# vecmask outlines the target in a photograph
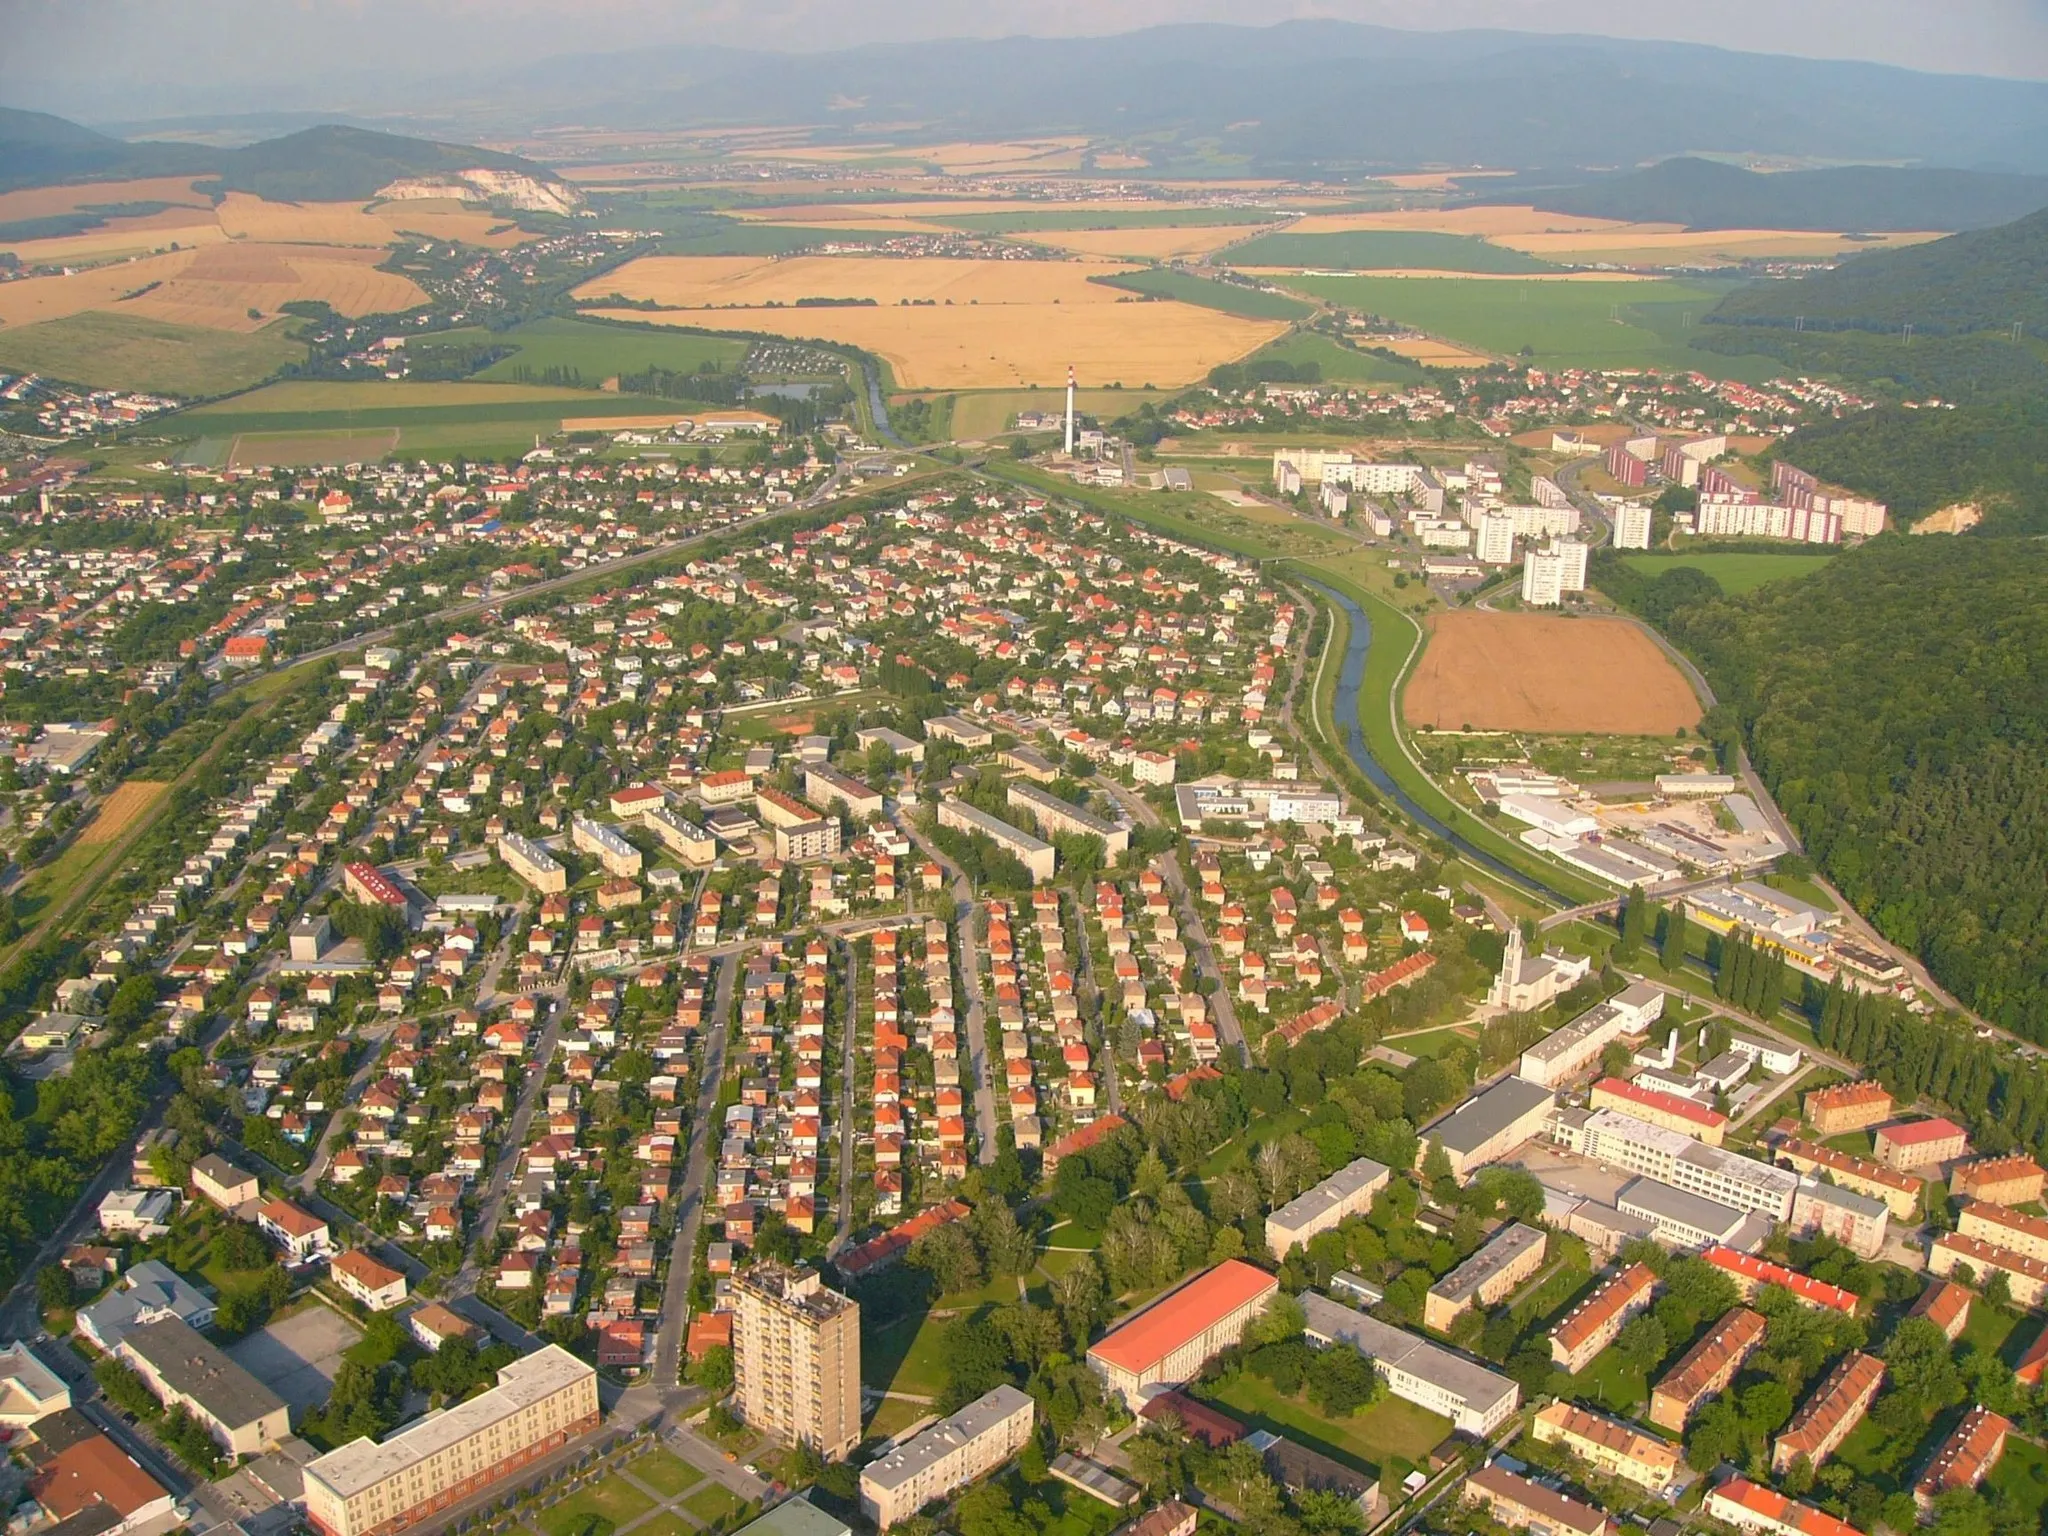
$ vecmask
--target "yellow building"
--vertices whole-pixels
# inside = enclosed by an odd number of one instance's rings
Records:
[[[855,1448],[861,1437],[859,1305],[825,1287],[817,1274],[776,1264],[760,1264],[736,1278],[733,1293],[734,1403],[743,1421],[792,1442],[809,1445],[828,1458],[843,1458]]]

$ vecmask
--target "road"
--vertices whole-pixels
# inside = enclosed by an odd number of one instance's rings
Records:
[[[1115,1043],[1102,1023],[1100,990],[1096,982],[1087,913],[1077,892],[1075,917],[1078,936],[1078,955],[1077,992],[1079,1000],[1102,1034],[1101,1051],[1102,1072],[1109,1113],[1122,1113],[1122,1094],[1120,1066],[1115,1051]]]
[[[896,821],[920,852],[939,864],[950,879],[954,906],[954,925],[958,938],[956,957],[968,1001],[964,1022],[968,1042],[969,1071],[973,1081],[978,1138],[977,1160],[984,1166],[993,1162],[997,1154],[995,1101],[989,1078],[985,1007],[979,968],[978,943],[974,930],[977,913],[973,889],[963,869],[927,838],[897,806]]]
[[[336,1143],[341,1139],[347,1106],[360,1102],[369,1080],[381,1057],[383,1045],[396,1025],[397,1020],[386,1020],[373,1025],[358,1037],[368,1048],[363,1061],[351,1078],[343,1099],[343,1107],[337,1107],[329,1116],[305,1172],[292,1182],[302,1193],[313,1192],[335,1153]]]
[[[838,1111],[839,1119],[839,1155],[836,1229],[827,1253],[835,1253],[847,1243],[851,1236],[855,1129],[854,1105],[859,981],[859,964],[857,950],[853,942],[849,940],[842,943],[846,959],[846,990],[843,1050]]]
[[[547,1000],[547,1018],[530,1062],[525,1063],[520,1097],[507,1124],[485,1198],[481,1203],[463,1266],[451,1286],[451,1294],[462,1295],[474,1290],[480,1277],[479,1253],[496,1231],[518,1158],[527,1144],[527,1135],[568,1010],[560,995],[537,994]]]
[[[677,1195],[675,1237],[670,1253],[651,1378],[658,1391],[678,1384],[685,1315],[712,1149],[723,1133],[715,1121],[729,1034],[735,977],[740,965],[737,955],[714,959],[711,1014],[682,1182]]]

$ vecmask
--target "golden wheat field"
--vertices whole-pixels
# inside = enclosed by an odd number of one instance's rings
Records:
[[[1425,208],[1356,213],[1310,215],[1290,226],[1289,234],[1341,233],[1359,231],[1421,231],[1495,237],[1617,229],[1679,231],[1679,225],[1625,224],[1620,221],[1543,212],[1523,204],[1445,209]]]
[[[754,150],[760,158],[811,163],[839,163],[884,158],[905,158],[940,167],[950,174],[973,174],[1029,168],[1045,168],[1051,159],[1077,159],[1089,141],[1084,138],[1067,137],[999,142],[960,142],[931,146],[897,146],[885,143],[842,146],[795,146]]]
[[[496,215],[449,199],[406,200],[368,205],[338,202],[297,204],[273,202],[242,194],[230,194],[218,211],[219,226],[232,238],[274,243],[385,247],[408,231],[438,239],[500,248],[531,238]]]
[[[172,785],[163,781],[127,780],[105,797],[97,812],[79,832],[76,841],[80,846],[100,846],[115,841],[127,827],[168,791]]]
[[[25,325],[93,310],[138,315],[171,323],[238,332],[253,332],[275,319],[281,304],[294,299],[319,299],[350,315],[406,309],[425,301],[425,294],[405,276],[375,270],[382,252],[364,248],[276,245],[232,242],[142,258],[67,274],[32,278],[0,285],[0,324]]]
[[[592,311],[600,317],[719,330],[761,331],[790,337],[832,340],[871,350],[888,361],[900,386],[907,389],[978,389],[1047,386],[1061,379],[1070,363],[1091,384],[1180,386],[1194,381],[1218,364],[1240,358],[1286,331],[1285,323],[1251,321],[1175,302],[1039,303],[755,309],[688,309],[655,313],[634,310]]]
[[[1483,363],[1490,360],[1486,355],[1454,344],[1425,337],[1372,337],[1369,344],[1385,349],[1410,360],[1430,366],[1454,367],[1472,363]]]
[[[576,289],[578,297],[620,297],[688,308],[792,305],[803,299],[871,299],[883,307],[928,301],[941,305],[1110,305],[1131,298],[1126,292],[1090,282],[1089,277],[1133,270],[1127,264],[1061,261],[956,260],[852,256],[816,256],[781,259],[705,257],[645,257]]]
[[[183,248],[227,240],[211,210],[180,206],[149,215],[114,219],[99,227],[72,235],[0,244],[0,251],[11,252],[23,266],[59,266],[92,263],[167,250],[173,243]]]
[[[36,188],[0,193],[0,224],[76,212],[89,207],[144,202],[161,202],[206,208],[211,201],[208,195],[194,191],[190,177],[166,177]]]

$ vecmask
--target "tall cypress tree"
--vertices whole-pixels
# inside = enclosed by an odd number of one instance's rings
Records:
[[[1660,953],[1662,963],[1667,972],[1677,971],[1685,962],[1690,924],[1686,906],[1681,902],[1667,910],[1663,926],[1663,938]]]

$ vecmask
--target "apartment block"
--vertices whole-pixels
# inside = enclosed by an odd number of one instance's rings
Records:
[[[884,795],[866,783],[827,764],[812,764],[804,770],[804,796],[823,810],[829,811],[842,804],[849,815],[860,821],[880,817],[884,807]]]
[[[1993,1204],[1974,1202],[1964,1207],[1958,1219],[1956,1230],[1961,1234],[2017,1253],[2038,1261],[2048,1262],[2048,1220]]]
[[[1520,1396],[1519,1384],[1453,1350],[1311,1291],[1299,1296],[1306,1318],[1305,1337],[1317,1348],[1347,1342],[1367,1355],[1394,1395],[1450,1419],[1458,1430],[1483,1439],[1515,1412]]]
[[[1950,1178],[1950,1193],[1954,1197],[2002,1206],[2014,1206],[2041,1201],[2048,1174],[2026,1154],[2016,1153],[2004,1156],[1985,1158],[1963,1164],[1954,1169]]]
[[[1817,1232],[1837,1240],[1865,1259],[1875,1258],[1883,1247],[1890,1217],[1886,1203],[1859,1192],[1813,1179],[1801,1179],[1793,1199],[1790,1226],[1795,1235],[1807,1236]]]
[[[1877,1082],[1859,1081],[1816,1090],[1805,1095],[1803,1105],[1805,1117],[1823,1139],[1876,1126],[1891,1118],[1894,1102],[1892,1095]]]
[[[619,878],[634,878],[642,872],[643,860],[641,851],[610,825],[579,816],[572,819],[571,844],[578,851],[595,858],[609,875]]]
[[[1710,1146],[1720,1146],[1729,1118],[1707,1106],[1673,1093],[1642,1087],[1621,1079],[1610,1077],[1595,1082],[1588,1101],[1592,1109],[1611,1109],[1694,1138]]]
[[[495,1388],[412,1423],[379,1443],[362,1437],[310,1462],[304,1469],[306,1516],[321,1536],[387,1536],[505,1481],[517,1471],[598,1426],[600,1417],[596,1371],[558,1346],[549,1345],[502,1368]]]
[[[937,815],[940,826],[988,838],[1004,851],[1019,859],[1037,882],[1049,881],[1054,874],[1056,855],[1052,845],[955,797],[947,796],[940,800]]]
[[[1006,803],[1010,808],[1027,810],[1036,820],[1041,829],[1050,834],[1066,833],[1093,836],[1102,840],[1105,851],[1112,858],[1120,856],[1129,846],[1129,828],[1100,818],[1034,784],[1012,781],[1006,789]]]
[[[1962,1127],[1944,1118],[1927,1119],[1881,1126],[1874,1135],[1874,1155],[1879,1162],[1901,1171],[1932,1167],[1966,1156],[1969,1150],[1967,1135]]]
[[[863,1469],[860,1478],[860,1505],[879,1530],[884,1530],[1006,1461],[1030,1439],[1035,1417],[1034,1400],[1006,1382]]]
[[[1937,1452],[1913,1490],[1916,1504],[1925,1512],[1940,1494],[1956,1489],[1978,1487],[2002,1457],[2013,1424],[1980,1404],[1972,1406]]]
[[[1762,1342],[1766,1327],[1765,1318],[1750,1309],[1737,1307],[1720,1319],[1653,1388],[1649,1422],[1674,1434],[1681,1434],[1691,1417],[1708,1397],[1723,1391]]]
[[[773,828],[776,857],[786,862],[805,862],[834,856],[840,851],[842,835],[840,823],[836,817],[814,818],[787,825],[777,825]]]
[[[1931,1322],[1940,1329],[1951,1344],[1957,1342],[1968,1323],[1972,1302],[1972,1294],[1965,1286],[1944,1280],[1934,1280],[1915,1303],[1908,1315]]]
[[[1531,1436],[1540,1443],[1561,1444],[1600,1471],[1632,1482],[1665,1497],[1675,1491],[1683,1472],[1676,1448],[1627,1424],[1559,1399],[1538,1412],[1531,1423]]]
[[[856,1302],[826,1288],[818,1274],[777,1264],[760,1264],[740,1275],[733,1283],[735,1404],[743,1421],[836,1460],[849,1454],[860,1440],[860,1363],[859,1308]]]
[[[1738,1475],[1728,1479],[1709,1491],[1703,1509],[1712,1518],[1755,1536],[1862,1536],[1854,1526],[1816,1507],[1790,1498]]]
[[[1801,1174],[1816,1175],[1824,1173],[1836,1185],[1884,1202],[1895,1221],[1916,1221],[1921,1209],[1925,1184],[1922,1178],[1803,1139],[1791,1137],[1777,1146],[1777,1159]]]
[[[1267,1216],[1265,1227],[1267,1243],[1276,1259],[1284,1260],[1291,1251],[1322,1232],[1333,1229],[1350,1216],[1365,1214],[1392,1175],[1389,1167],[1370,1158],[1359,1158]]]
[[[1953,1273],[1958,1265],[1968,1265],[1972,1274],[1981,1280],[1987,1270],[1999,1270],[2007,1275],[2012,1299],[2024,1307],[2035,1307],[2048,1300],[2048,1263],[2011,1249],[1959,1233],[1941,1233],[1930,1244],[1928,1268],[1933,1275],[1945,1277]]]
[[[565,867],[542,845],[516,833],[506,832],[499,837],[496,845],[500,859],[521,879],[538,892],[545,894],[561,893],[567,889],[567,875]]]
[[[1465,1498],[1483,1506],[1493,1518],[1512,1529],[1549,1531],[1554,1536],[1609,1536],[1615,1526],[1602,1510],[1492,1464],[1469,1476],[1463,1490]]]
[[[1834,1310],[1852,1316],[1860,1304],[1855,1293],[1754,1255],[1716,1245],[1705,1250],[1700,1257],[1704,1262],[1720,1270],[1732,1280],[1745,1300],[1752,1298],[1764,1286],[1778,1286],[1807,1306]]]
[[[286,1438],[290,1432],[288,1405],[278,1395],[184,1322],[166,1317],[126,1332],[114,1354],[136,1374],[167,1409],[182,1406],[231,1455],[258,1454]]]
[[[1630,1319],[1648,1309],[1653,1299],[1657,1277],[1645,1264],[1637,1263],[1603,1281],[1595,1290],[1575,1306],[1552,1330],[1550,1341],[1553,1363],[1574,1375],[1586,1368],[1614,1339]]]
[[[1518,1076],[1553,1090],[1597,1062],[1605,1047],[1627,1035],[1641,1034],[1662,1015],[1665,995],[1662,990],[1637,982],[1612,999],[1586,1011],[1523,1052],[1517,1070]]]
[[[1840,1361],[1801,1406],[1785,1430],[1773,1442],[1772,1472],[1781,1476],[1802,1456],[1816,1469],[1834,1453],[1868,1411],[1883,1382],[1885,1369],[1881,1361],[1860,1351],[1852,1351]]]
[[[1503,1228],[1469,1258],[1437,1282],[1427,1293],[1424,1318],[1425,1326],[1446,1333],[1460,1314],[1473,1305],[1487,1306],[1503,1298],[1541,1267],[1546,1249],[1545,1233],[1518,1221]]]

